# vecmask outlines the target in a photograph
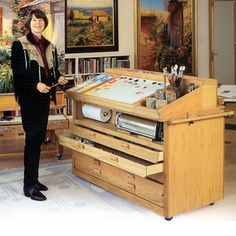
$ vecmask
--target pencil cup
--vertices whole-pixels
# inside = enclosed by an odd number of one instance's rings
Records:
[[[167,105],[167,100],[156,100],[156,109],[160,109],[165,106]]]
[[[154,98],[146,98],[146,107],[147,107],[155,109],[156,107],[156,100],[158,99]]]

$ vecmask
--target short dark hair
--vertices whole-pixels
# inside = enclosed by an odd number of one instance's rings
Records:
[[[30,24],[30,23],[32,19],[32,18],[34,14],[36,18],[39,18],[44,20],[45,24],[45,28],[47,27],[48,23],[48,19],[45,13],[45,12],[38,8],[34,8],[36,9],[32,9],[27,16],[25,22],[25,26],[27,30],[31,31]]]

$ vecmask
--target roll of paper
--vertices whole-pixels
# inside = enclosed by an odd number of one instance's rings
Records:
[[[111,110],[107,109],[108,108],[103,108],[90,105],[86,104],[84,104],[82,108],[82,112],[84,116],[84,117],[92,119],[103,122],[107,122],[110,119],[111,115]]]

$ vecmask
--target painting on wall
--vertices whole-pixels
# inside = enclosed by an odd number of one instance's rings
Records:
[[[38,7],[44,10],[50,22],[44,32],[44,36],[54,44],[57,48],[58,55],[59,61],[59,68],[62,73],[64,70],[64,60],[63,60],[65,51],[64,32],[63,26],[65,25],[64,20],[64,0],[51,1],[45,0],[2,0],[0,4],[0,93],[9,93],[13,92],[13,77],[11,67],[11,46],[13,41],[22,36],[27,34],[28,32],[24,25],[26,16],[32,8]]]
[[[138,12],[138,28],[137,63],[137,67],[144,70],[162,71],[166,66],[170,72],[170,67],[176,64],[179,66],[183,65],[186,67],[185,72],[189,74],[194,74],[194,24],[193,26],[194,18],[194,0],[137,0]]]
[[[67,0],[66,3],[65,13],[66,21],[65,19],[66,25],[66,53],[74,53],[93,52],[114,51],[118,51],[118,0],[102,0],[98,1],[90,0]]]

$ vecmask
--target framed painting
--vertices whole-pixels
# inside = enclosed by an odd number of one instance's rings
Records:
[[[65,9],[65,34],[66,38],[65,43],[65,49],[66,53],[76,53],[95,52],[114,51],[118,51],[118,0],[66,0]]]
[[[137,0],[138,17],[137,18],[138,23],[137,25],[138,29],[137,38],[137,67],[144,70],[162,71],[166,66],[170,72],[170,67],[176,64],[179,66],[184,65],[186,69],[184,70],[188,74],[195,74],[194,31],[194,0]]]

